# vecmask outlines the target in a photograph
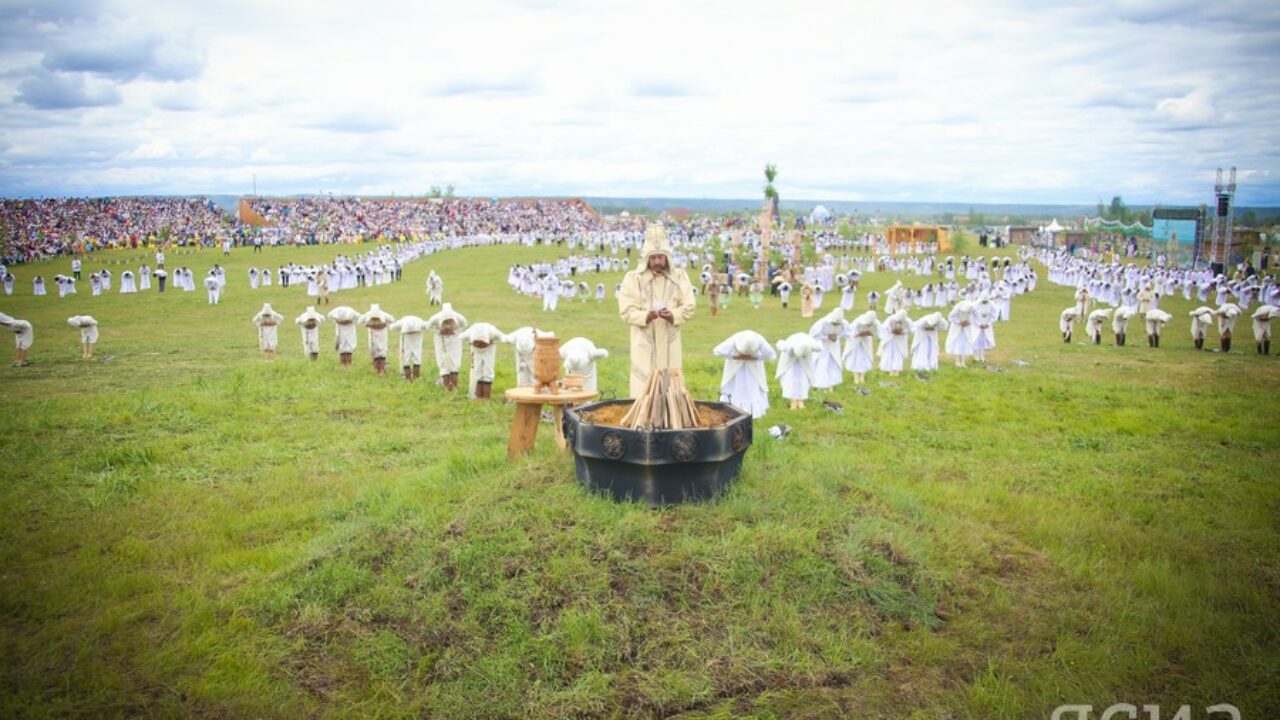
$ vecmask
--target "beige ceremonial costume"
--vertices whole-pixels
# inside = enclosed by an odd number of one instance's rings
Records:
[[[583,337],[574,337],[562,345],[559,351],[565,373],[583,375],[585,379],[583,383],[584,389],[593,390],[598,390],[598,379],[596,361],[608,357],[608,351],[597,347],[592,341]]]
[[[400,333],[400,343],[399,348],[403,375],[406,380],[413,381],[420,377],[420,368],[422,361],[423,334],[427,328],[427,322],[418,316],[410,315],[402,317],[391,324],[390,329]]]
[[[82,359],[92,359],[93,345],[97,342],[99,335],[97,320],[90,316],[85,315],[83,316],[74,316],[68,319],[67,323],[71,326],[79,329],[81,334],[82,354]]]
[[[328,312],[328,317],[335,321],[335,347],[340,356],[341,365],[351,365],[352,357],[358,341],[356,323],[361,316],[358,312],[348,306],[340,306]]]
[[[274,311],[269,303],[265,303],[260,311],[251,320],[258,329],[260,350],[269,358],[273,356],[278,343],[278,325],[283,319],[282,315]]]
[[[444,387],[451,391],[457,388],[462,358],[462,341],[460,333],[466,328],[468,323],[464,317],[453,310],[451,303],[442,303],[442,310],[427,319],[427,328],[434,333],[435,356]]]
[[[314,360],[318,359],[319,349],[319,326],[325,321],[325,317],[317,312],[313,306],[308,306],[305,312],[295,319],[295,323],[301,327],[302,340],[304,352],[310,359]]]
[[[1271,321],[1280,317],[1280,308],[1271,305],[1263,304],[1251,315],[1252,327],[1257,347],[1257,353],[1269,355],[1272,334]]]
[[[495,365],[498,342],[505,340],[503,333],[492,324],[480,322],[470,326],[462,334],[462,341],[470,348],[472,361],[469,382],[469,397],[473,399],[491,399],[491,390],[496,370]]]
[[[651,373],[656,370],[673,369],[682,370],[681,326],[693,317],[696,299],[687,274],[674,266],[664,229],[655,223],[648,228],[639,267],[624,276],[618,298],[620,316],[630,327],[631,372],[630,377],[630,395],[638,398],[643,392]],[[656,273],[649,269],[649,261],[655,254],[666,257],[667,267],[666,272]],[[670,319],[651,316],[651,312],[669,313]]]
[[[388,352],[388,327],[396,318],[381,309],[379,304],[371,304],[370,310],[360,317],[359,323],[367,328],[370,353],[376,374],[384,374],[386,367],[386,359]]]

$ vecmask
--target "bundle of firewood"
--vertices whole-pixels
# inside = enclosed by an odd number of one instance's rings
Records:
[[[680,372],[675,370],[653,371],[644,390],[621,421],[621,426],[633,429],[681,429],[698,427],[700,419],[697,406],[685,386]]]

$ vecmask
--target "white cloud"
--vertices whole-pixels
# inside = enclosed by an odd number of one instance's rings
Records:
[[[140,145],[130,152],[122,155],[120,159],[133,160],[157,160],[175,158],[177,154],[172,143],[166,139],[157,139]]]
[[[1207,193],[1205,169],[1232,164],[1242,167],[1241,201],[1280,203],[1280,37],[1280,6],[1261,0],[1211,8],[1189,2],[1054,3],[990,0],[974,3],[842,4],[801,0],[783,12],[763,1],[607,3],[501,0],[449,5],[311,3],[304,10],[288,0],[199,5],[141,0],[40,3],[0,11],[0,127],[22,161],[0,166],[0,192],[243,192],[255,172],[262,192],[417,192],[452,182],[462,194],[574,194],[757,197],[764,162],[777,162],[783,198],[1091,202],[1123,191],[1130,204],[1200,202]],[[73,187],[65,167],[77,166]]]

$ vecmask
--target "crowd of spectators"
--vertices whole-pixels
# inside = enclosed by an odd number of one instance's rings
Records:
[[[562,237],[570,233],[597,230],[603,227],[600,219],[585,203],[575,200],[399,199],[371,199],[348,197],[310,197],[294,199],[251,199],[248,206],[267,222],[266,231],[276,242],[287,244],[320,244],[378,238],[392,239],[541,233],[551,237]]]
[[[203,198],[50,198],[0,201],[0,238],[3,242],[3,258],[6,264],[34,261],[57,255],[87,252],[100,248],[137,247],[162,238],[183,241],[213,240],[232,231],[229,218],[212,202]]]

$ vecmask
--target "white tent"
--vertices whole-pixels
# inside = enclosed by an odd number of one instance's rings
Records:
[[[811,212],[809,219],[810,223],[825,223],[831,219],[831,214],[829,210],[822,205],[817,205]]]
[[[1050,225],[1045,228],[1045,231],[1051,233],[1057,233],[1062,232],[1065,228],[1059,224],[1055,218],[1051,221]]]

